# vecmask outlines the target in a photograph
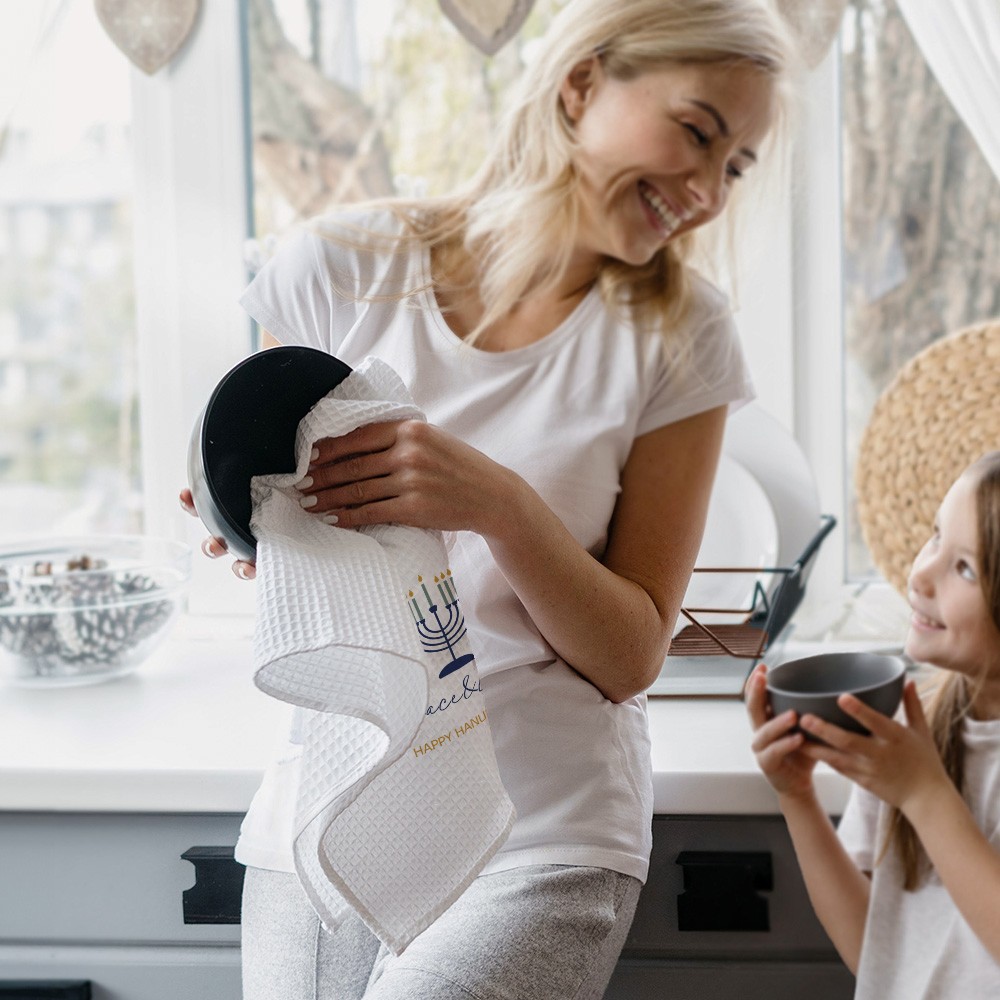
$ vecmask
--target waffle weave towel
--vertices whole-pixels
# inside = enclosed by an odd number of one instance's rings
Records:
[[[396,954],[453,903],[502,844],[514,820],[514,809],[499,779],[481,686],[441,533],[397,525],[341,530],[304,511],[292,486],[305,475],[314,441],[340,436],[368,423],[423,417],[395,372],[382,361],[368,359],[312,409],[297,428],[295,472],[254,478],[252,530],[257,538],[257,587],[254,644],[255,683],[263,692],[303,708],[301,779],[296,804],[294,858],[300,881],[326,928],[333,930],[351,906]]]

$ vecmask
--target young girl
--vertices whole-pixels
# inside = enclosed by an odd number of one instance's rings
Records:
[[[871,736],[857,736],[808,714],[797,720],[793,711],[771,718],[766,699],[766,667],[757,667],[747,684],[747,707],[756,734],[752,743],[759,765],[777,791],[814,908],[846,964],[857,974],[857,997],[877,1000],[1000,996],[1000,452],[992,452],[969,467],[951,487],[940,506],[932,536],[915,559],[909,580],[909,599],[913,612],[905,650],[913,659],[939,668],[927,718],[912,680],[904,688],[906,725],[883,717],[849,695],[840,696],[839,706],[870,730]],[[821,760],[857,783],[836,833],[816,798],[811,775]],[[826,743],[809,742],[792,728],[797,724]]]

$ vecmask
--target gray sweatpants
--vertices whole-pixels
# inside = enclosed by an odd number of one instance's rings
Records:
[[[601,1000],[632,921],[641,885],[636,878],[594,867],[536,866],[481,876],[433,925],[416,938],[400,956],[395,956],[353,915],[332,935],[324,930],[294,874],[247,868],[242,918],[243,1000],[565,1000]]]

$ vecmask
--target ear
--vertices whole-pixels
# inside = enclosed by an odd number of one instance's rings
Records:
[[[600,61],[596,55],[592,55],[574,66],[560,87],[560,95],[565,112],[570,121],[575,124],[580,120],[598,85],[603,72]]]

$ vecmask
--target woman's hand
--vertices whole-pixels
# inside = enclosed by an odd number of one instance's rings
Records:
[[[308,473],[295,487],[303,494],[303,508],[338,527],[353,528],[366,525],[392,523],[445,531],[472,530],[488,538],[510,521],[503,516],[510,508],[507,501],[518,476],[441,429],[419,420],[412,419],[367,425],[343,436],[317,441]]]
[[[914,682],[910,679],[904,687],[903,701],[907,726],[879,713],[851,695],[845,694],[838,699],[838,706],[869,730],[869,736],[850,732],[811,715],[805,715],[799,724],[826,744],[810,743],[805,751],[812,759],[823,761],[884,801],[908,814],[916,807],[923,796],[932,795],[951,784],[932,738]]]
[[[227,547],[224,539],[210,535],[202,541],[201,549],[204,554],[210,558],[218,558],[227,554]],[[237,560],[232,565],[233,572],[242,579],[246,580],[253,579],[256,574],[255,563]],[[189,488],[183,488],[179,494],[179,500],[183,509],[193,516],[199,516],[195,507],[192,493]]]
[[[812,776],[816,761],[801,752],[806,738],[799,732],[791,732],[797,721],[796,713],[790,710],[775,718],[768,703],[766,687],[766,666],[760,663],[751,673],[745,687],[745,704],[755,734],[751,745],[759,767],[779,795],[793,798],[811,795],[813,791]]]

